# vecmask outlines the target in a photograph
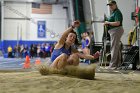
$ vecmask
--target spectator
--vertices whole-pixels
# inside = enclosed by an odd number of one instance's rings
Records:
[[[20,57],[23,58],[23,57],[24,45],[21,45],[20,48]]]
[[[50,44],[47,43],[45,47],[45,53],[46,51],[45,55],[46,53],[45,57],[50,57],[51,56],[50,49],[51,51],[51,47]]]
[[[39,58],[41,50],[41,45],[39,43],[37,46],[37,55]]]
[[[30,49],[30,57],[33,58],[34,56],[34,48],[33,44],[31,44]]]
[[[8,52],[8,58],[12,58],[13,57],[12,52],[12,47],[10,45],[7,50]]]
[[[37,45],[35,44],[33,45],[34,51],[34,56],[37,57]]]

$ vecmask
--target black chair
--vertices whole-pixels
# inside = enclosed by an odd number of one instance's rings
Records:
[[[127,45],[129,46],[125,45],[125,47],[122,52],[123,57],[122,64],[121,63],[120,68],[127,70],[129,67],[131,63],[132,65],[132,69],[135,70],[138,68],[136,67],[139,59],[139,47],[137,46],[131,46]]]

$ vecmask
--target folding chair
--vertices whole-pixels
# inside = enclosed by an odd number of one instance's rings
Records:
[[[137,65],[136,60],[136,56],[138,55],[139,49],[137,46],[126,46],[125,49],[124,48],[122,52],[123,56],[123,60],[121,65],[120,66],[121,69],[127,70],[129,67],[131,63],[133,67],[131,68],[136,68],[136,63]]]

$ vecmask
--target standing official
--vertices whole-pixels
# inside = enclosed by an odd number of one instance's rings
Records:
[[[122,37],[124,31],[122,25],[123,27],[123,16],[120,10],[118,9],[116,1],[112,0],[114,1],[111,1],[107,4],[109,7],[112,13],[111,14],[109,18],[108,17],[108,21],[104,21],[106,22],[103,24],[108,26],[108,31],[110,35],[111,39],[111,59],[109,67],[110,68],[116,69],[116,68],[120,65],[121,61],[120,46],[121,45],[119,45],[121,37]]]

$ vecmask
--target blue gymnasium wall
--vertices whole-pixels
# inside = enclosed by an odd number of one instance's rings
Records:
[[[15,40],[5,40],[3,41],[4,42],[0,41],[0,49],[3,49],[3,53],[4,51],[6,54],[7,50],[7,49],[9,45],[12,46],[13,49],[16,44],[17,46],[17,41]],[[37,44],[48,43],[53,44],[57,41],[19,41],[19,45],[23,45],[21,44],[26,45],[28,45],[29,48],[31,44]]]
[[[0,41],[0,51],[2,48],[2,41]]]

